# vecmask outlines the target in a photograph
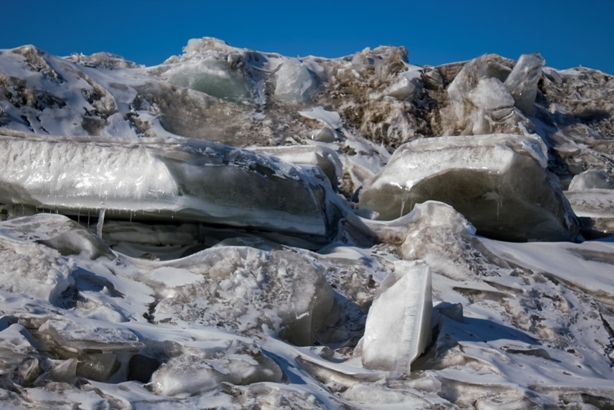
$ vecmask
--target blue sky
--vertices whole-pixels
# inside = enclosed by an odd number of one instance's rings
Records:
[[[420,65],[429,64],[433,65],[469,59],[485,53],[496,53],[516,60],[521,53],[540,52],[549,66],[561,69],[582,65],[614,74],[614,0],[479,0],[361,1],[338,0],[320,1],[253,1],[81,0],[0,0],[0,48],[10,48],[29,43],[57,55],[67,55],[73,52],[91,53],[99,51],[112,52],[142,64],[153,65],[162,62],[169,56],[179,54],[189,38],[212,36],[223,39],[232,45],[293,56],[317,55],[327,57],[337,57],[380,45],[404,45],[409,51],[409,62]]]

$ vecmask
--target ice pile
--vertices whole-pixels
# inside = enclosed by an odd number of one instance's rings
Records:
[[[539,54],[524,54],[516,61],[492,54],[436,67],[411,65],[404,47],[378,47],[333,60],[309,56],[295,58],[233,47],[215,38],[190,39],[182,54],[147,68],[108,53],[56,57],[32,46],[0,51],[0,408],[302,408],[610,408],[614,402],[614,285],[613,200],[614,77],[584,68],[561,71],[548,68]]]
[[[462,130],[464,135],[469,133],[477,135],[498,132],[516,133],[521,130],[525,123],[523,115],[533,115],[538,83],[545,60],[538,54],[523,54],[516,63],[492,54],[481,56],[468,62],[460,71],[449,86],[447,90],[456,119],[456,123],[451,126],[455,129]],[[523,114],[518,113],[514,107],[518,108]]]

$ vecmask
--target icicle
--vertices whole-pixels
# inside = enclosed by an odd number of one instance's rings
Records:
[[[105,210],[103,207],[101,210],[100,208],[98,219],[96,230],[97,230],[97,234],[101,239],[102,237],[102,233],[104,221],[105,214]]]

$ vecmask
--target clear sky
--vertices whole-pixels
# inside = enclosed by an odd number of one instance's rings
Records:
[[[99,51],[109,51],[141,64],[156,65],[172,55],[180,54],[188,39],[206,36],[218,37],[235,46],[296,56],[314,55],[326,57],[337,57],[380,45],[404,45],[409,51],[410,63],[434,65],[473,58],[485,53],[496,53],[516,60],[521,53],[540,52],[549,66],[561,69],[582,65],[614,74],[614,0],[418,0],[397,1],[375,0],[281,1],[81,0],[0,0],[0,48],[10,48],[29,43],[57,55],[67,55],[74,52],[89,54]]]

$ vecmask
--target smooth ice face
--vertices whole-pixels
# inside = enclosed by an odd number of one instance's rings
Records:
[[[431,274],[429,266],[423,261],[397,261],[393,272],[388,275],[380,285],[379,294],[373,302],[367,318],[362,348],[362,363],[367,368],[405,373],[409,373],[412,362],[424,351],[430,338],[430,328],[432,305]]]
[[[275,74],[275,97],[281,100],[303,102],[308,100],[317,87],[317,83],[316,78],[302,62],[297,59],[290,58],[285,59]]]
[[[186,87],[225,100],[236,102],[240,102],[252,100],[250,81],[238,71],[232,70],[228,62],[219,60],[213,57],[205,57],[205,58],[187,62],[177,65],[168,70],[164,75],[169,83],[180,87]]]
[[[445,202],[464,215],[477,229],[479,234],[496,238],[519,241],[534,240],[574,240],[577,235],[577,225],[573,214],[557,183],[544,169],[546,162],[546,147],[539,137],[494,134],[482,136],[433,138],[415,141],[399,147],[384,170],[366,182],[359,198],[359,206],[379,213],[379,219],[390,220],[404,215],[411,211],[415,204],[430,200]]]
[[[505,81],[505,85],[510,92],[514,99],[516,105],[525,115],[532,115],[534,110],[534,104],[537,93],[537,87],[545,61],[538,52],[533,54],[525,54],[521,55],[511,72]]]
[[[569,191],[580,191],[594,189],[614,190],[614,180],[604,172],[600,170],[591,169],[574,176],[569,186]]]
[[[0,137],[0,201],[9,204],[24,204],[39,208],[53,209],[83,218],[98,214],[99,209],[106,209],[107,218],[111,215],[138,220],[200,221],[237,226],[249,226],[281,231],[326,235],[326,218],[324,214],[325,186],[316,178],[291,165],[270,157],[203,141],[188,140],[181,143],[131,141],[31,137],[26,135],[22,137]]]

